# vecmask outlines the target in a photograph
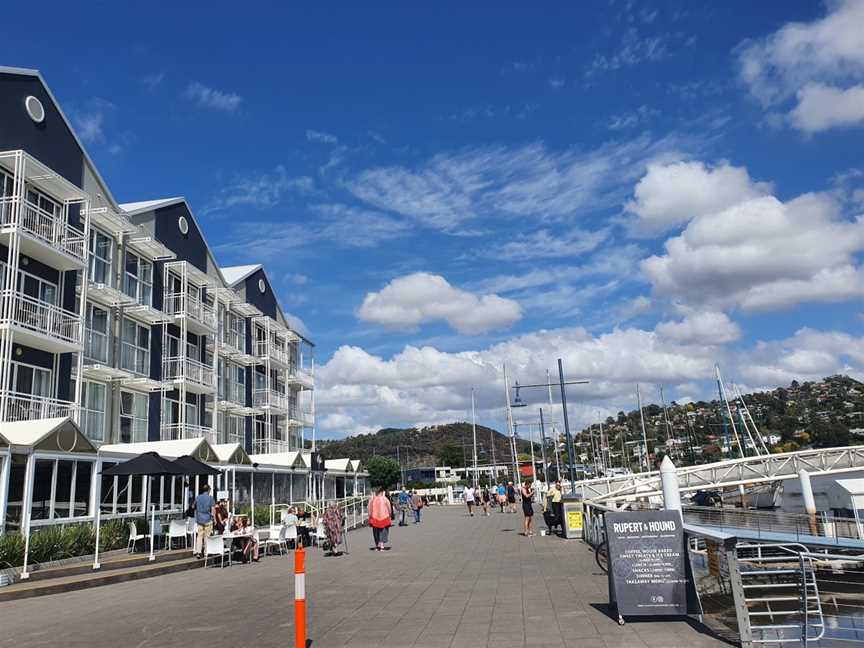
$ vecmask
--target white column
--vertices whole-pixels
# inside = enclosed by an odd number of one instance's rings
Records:
[[[816,510],[815,499],[809,474],[803,469],[799,471],[799,479],[801,487],[805,512],[811,515],[815,515],[817,511]]]
[[[0,535],[5,534],[5,524],[8,501],[8,487],[9,475],[11,471],[11,456],[7,454],[0,457]]]
[[[660,472],[664,505],[664,509],[681,511],[681,505],[679,483],[675,466],[669,456],[665,455],[661,463]]]
[[[102,463],[101,459],[97,459],[93,464],[91,479],[91,485],[90,504],[89,513],[94,517],[95,535],[95,545],[93,569],[100,569],[99,556],[99,552],[101,517],[101,475]]]
[[[24,580],[28,579],[30,574],[27,570],[29,554],[30,532],[30,522],[32,515],[32,499],[34,482],[35,466],[35,459],[33,454],[29,454],[26,461],[24,487],[24,495],[21,521],[22,525],[22,529],[25,535],[25,551],[22,571],[19,579]]]

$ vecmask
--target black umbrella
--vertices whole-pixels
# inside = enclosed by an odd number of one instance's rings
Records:
[[[146,501],[149,502],[152,491],[151,479],[155,476],[181,476],[186,474],[184,470],[173,462],[161,456],[156,451],[151,451],[136,456],[126,462],[120,463],[102,471],[102,475],[113,476],[148,476]],[[152,506],[150,515],[151,519],[150,526],[150,561],[154,560],[154,535],[153,530],[155,519],[155,506]],[[97,528],[96,545],[96,551],[94,565],[98,567],[99,521],[99,514],[101,505],[97,508],[96,523]]]
[[[185,455],[178,458],[172,462],[175,466],[181,469],[185,475],[217,475],[222,474],[220,470],[209,465],[201,461],[194,457]]]
[[[174,475],[183,475],[187,474],[184,469],[155,452],[150,451],[139,455],[125,462],[117,464],[102,471],[102,475],[113,476],[121,476],[138,475],[151,476]]]

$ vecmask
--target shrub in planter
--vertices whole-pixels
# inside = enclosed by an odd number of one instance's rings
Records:
[[[44,563],[69,557],[63,539],[63,528],[59,526],[42,527],[37,531],[31,531],[29,547],[29,562],[34,563]]]
[[[124,520],[111,520],[101,525],[100,540],[100,551],[108,551],[123,548],[127,545],[129,534],[128,523]]]
[[[95,532],[93,526],[89,524],[77,524],[64,528],[61,534],[62,546],[62,552],[70,556],[83,556],[92,554],[95,549]]]
[[[0,537],[0,569],[19,566],[23,564],[23,559],[25,546],[24,537],[19,534],[12,534],[8,533]]]

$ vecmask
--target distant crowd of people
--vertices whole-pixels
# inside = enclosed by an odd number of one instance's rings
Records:
[[[533,480],[525,480],[517,489],[512,481],[491,486],[474,487],[470,485],[464,486],[462,495],[467,508],[469,517],[474,517],[475,511],[482,511],[483,516],[489,516],[494,505],[497,504],[501,513],[516,513],[517,498],[521,503],[523,518],[523,534],[527,537],[535,535],[534,518],[534,501],[538,494]],[[542,503],[544,519],[550,531],[557,527],[563,530],[563,511],[562,494],[560,482],[556,481],[543,492]]]

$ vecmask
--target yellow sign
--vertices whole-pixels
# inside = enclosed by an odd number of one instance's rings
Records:
[[[567,510],[567,524],[568,530],[573,531],[581,531],[583,527],[583,515],[581,511]]]

